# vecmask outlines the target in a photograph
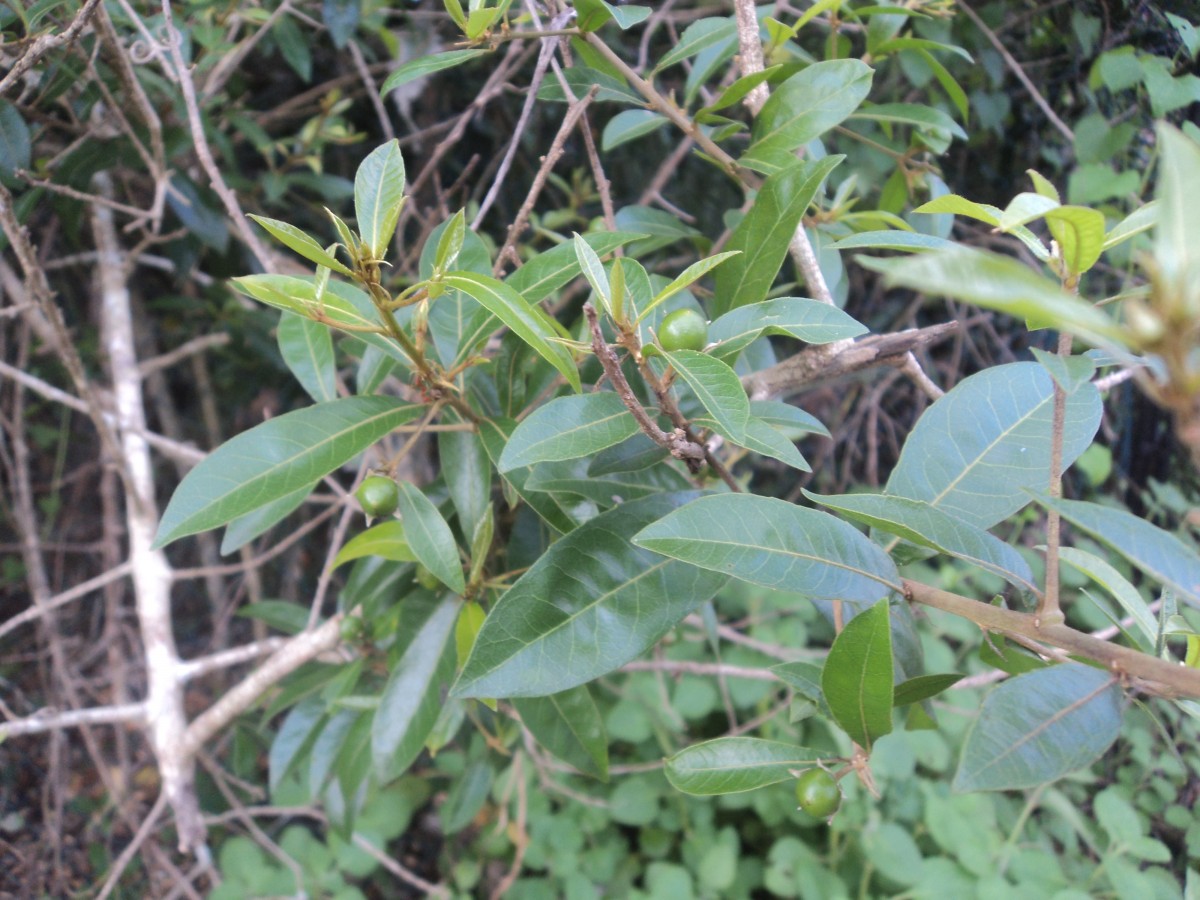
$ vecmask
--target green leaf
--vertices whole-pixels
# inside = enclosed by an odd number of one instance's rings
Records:
[[[261,216],[250,214],[249,216],[283,244],[310,261],[345,275],[352,275],[351,270],[328,252],[312,237],[300,229],[285,222]]]
[[[1031,328],[1051,327],[1068,332],[1096,346],[1125,346],[1123,327],[1093,305],[1062,290],[1057,284],[1010,257],[964,247],[900,259],[863,260],[864,265],[884,273],[888,284],[952,297],[1027,320]]]
[[[464,292],[472,297],[499,319],[541,356],[557,369],[578,393],[581,389],[580,376],[573,357],[568,349],[553,340],[558,336],[534,310],[516,289],[487,275],[461,271],[445,275],[442,282],[447,286]]]
[[[739,378],[732,368],[722,361],[700,351],[688,350],[677,350],[664,353],[681,379],[685,382],[708,413],[739,445],[745,438],[745,431],[749,413],[749,401]]]
[[[1105,671],[1074,663],[1060,664],[1015,677],[995,688],[984,700],[978,718],[967,737],[953,785],[955,791],[1029,789],[1052,781],[1094,762],[1118,737],[1122,718],[1121,691],[1116,679]]]
[[[541,253],[512,273],[505,279],[505,283],[522,295],[528,304],[538,303],[580,274],[580,267],[574,243],[566,242]],[[589,232],[580,237],[598,256],[603,256],[631,241],[646,237],[645,234],[630,232]]]
[[[427,56],[420,56],[410,60],[394,70],[384,82],[380,90],[381,97],[403,85],[449,68],[456,67],[491,51],[484,49],[468,49],[464,50],[451,50]]]
[[[886,494],[923,501],[980,529],[990,528],[1029,503],[1028,489],[1040,490],[1045,486],[1050,463],[1054,381],[1038,363],[1024,362],[993,367],[966,378],[923,413],[909,436],[886,486]],[[1065,469],[1089,446],[1101,422],[1102,402],[1094,387],[1086,384],[1066,399],[1062,461]]]
[[[821,686],[822,667],[812,663],[802,662],[792,662],[772,666],[771,670],[797,694],[810,702],[820,709],[825,716],[831,717]]]
[[[1200,272],[1200,252],[1197,248],[1197,237],[1200,233],[1200,204],[1195,202],[1193,189],[1200,178],[1200,145],[1172,126],[1164,123],[1158,126],[1158,140],[1162,155],[1156,194],[1159,204],[1158,220],[1154,240],[1154,257],[1166,284],[1182,293],[1194,284]]]
[[[898,124],[912,125],[923,131],[941,131],[963,140],[967,140],[967,135],[960,125],[944,112],[935,108],[918,104],[902,103],[884,103],[860,108],[849,117],[852,120],[867,120]]]
[[[1039,495],[1032,498],[1044,507],[1057,511],[1065,519],[1107,545],[1157,581],[1174,589],[1192,604],[1200,607],[1200,555],[1176,536],[1129,512],[1090,502],[1059,499]]]
[[[714,355],[724,358],[739,352],[763,334],[790,336],[811,344],[822,344],[858,336],[866,332],[867,328],[837,307],[811,299],[794,297],[782,297],[741,306],[722,315],[709,326],[709,339],[719,344],[710,351]]]
[[[405,178],[405,164],[397,140],[393,139],[372,151],[361,163],[356,174],[354,187],[356,216],[360,235],[368,253],[377,261],[386,258],[389,243],[395,230],[404,196]]]
[[[483,517],[490,501],[491,487],[491,464],[478,433],[470,431],[445,431],[438,434],[438,457],[443,478],[459,519],[460,529],[464,535],[470,534]]]
[[[518,425],[502,453],[498,466],[500,473],[539,462],[575,459],[589,455],[627,439],[639,431],[637,423],[620,398],[612,390],[560,397],[540,407]]]
[[[323,403],[273,418],[225,442],[188,473],[174,493],[161,520],[154,545],[161,548],[179,538],[223,525],[244,514],[295,492],[342,466],[396,427],[414,419],[423,407],[383,397],[351,397]]]
[[[1105,251],[1151,228],[1158,222],[1159,200],[1152,200],[1132,212],[1106,233],[1102,247]]]
[[[611,118],[604,128],[602,136],[602,149],[606,152],[628,142],[658,130],[668,124],[669,120],[663,115],[644,109],[624,110]]]
[[[669,465],[659,465],[638,471],[598,476],[592,473],[587,461],[581,459],[568,462],[540,464],[533,469],[526,485],[530,490],[554,493],[570,493],[589,499],[602,508],[608,508],[619,503],[661,492],[686,491],[693,487],[689,479],[676,468]]]
[[[719,589],[726,579],[630,545],[629,536],[695,495],[690,493],[656,495],[624,503],[588,521],[553,544],[492,608],[452,693],[461,697],[500,697],[539,696],[561,692],[599,677],[640,655]]]
[[[528,467],[511,470],[503,475],[504,480],[550,527],[563,534],[572,531],[579,523],[572,511],[563,508],[552,496],[530,489],[527,485],[531,471]],[[492,464],[496,465],[517,423],[509,419],[490,419],[479,422],[479,434]]]
[[[582,685],[566,691],[544,697],[513,698],[513,704],[520,715],[523,723],[544,748],[582,773],[603,781],[608,781],[608,741],[602,717],[586,685]]]
[[[337,399],[334,352],[329,328],[307,317],[283,313],[278,326],[277,339],[283,359],[302,386],[317,403]]]
[[[1060,559],[1103,587],[1120,605],[1127,615],[1131,617],[1141,632],[1144,639],[1141,644],[1147,649],[1153,649],[1158,636],[1158,622],[1146,601],[1131,583],[1107,561],[1089,552],[1071,547],[1059,547]]]
[[[675,46],[660,58],[654,69],[655,73],[692,57],[709,47],[724,43],[737,37],[736,24],[731,18],[705,18],[692,23],[684,30]]]
[[[1037,592],[1032,572],[1022,556],[1012,547],[982,529],[949,514],[923,501],[880,494],[863,493],[823,496],[804,490],[805,496],[854,520],[896,535],[912,543],[962,560],[999,576],[1025,592]]]
[[[683,290],[728,259],[738,255],[741,251],[727,251],[700,260],[692,264],[682,273],[656,294],[650,303],[638,315],[639,322],[651,311],[661,303]]]
[[[843,250],[875,248],[913,252],[928,252],[947,249],[957,246],[953,241],[927,234],[897,230],[878,230],[856,233],[828,245],[829,249]]]
[[[1105,218],[1101,212],[1085,207],[1072,205],[1059,207],[1046,213],[1045,218],[1052,234],[1058,244],[1062,261],[1070,274],[1077,275],[1088,271],[1098,260],[1105,242]]]
[[[756,117],[752,133],[753,142],[740,161],[743,165],[777,151],[791,151],[807,143],[843,121],[855,111],[870,92],[874,71],[860,60],[847,59],[818,62],[790,77],[775,89]]]
[[[928,214],[944,214],[963,215],[993,226],[998,226],[1002,212],[996,207],[971,201],[957,194],[946,194],[939,197],[934,198],[914,210],[915,213]]]
[[[884,599],[854,617],[835,638],[822,669],[821,683],[824,696],[835,721],[853,740],[868,752],[875,741],[892,730],[893,686],[893,660],[888,602]]]
[[[298,508],[313,491],[317,483],[315,482],[235,519],[228,524],[223,535],[220,550],[220,555],[225,556],[233,553],[268,530]]]
[[[641,96],[630,89],[624,81],[608,73],[584,66],[577,66],[562,70],[561,75],[575,99],[585,96],[594,85],[600,87],[593,102],[617,102],[642,107],[645,102]],[[570,98],[557,78],[548,78],[538,92],[538,99],[547,102],[568,102]]]
[[[433,607],[391,672],[380,699],[371,728],[371,761],[377,778],[385,783],[401,775],[419,755],[443,705],[442,691],[453,675],[455,662],[453,644],[450,640],[459,611],[459,600],[448,597]]]
[[[594,292],[601,307],[610,317],[614,317],[612,302],[612,292],[607,274],[599,257],[577,232],[573,237],[573,244],[580,269]]]
[[[437,271],[443,271],[453,265],[458,258],[464,243],[466,228],[464,211],[460,209],[448,221],[439,238],[433,261],[433,268]]]
[[[393,520],[378,524],[357,535],[343,546],[335,558],[331,568],[335,569],[347,562],[369,556],[375,556],[398,562],[416,562],[417,557],[406,540],[403,522]]]
[[[1047,370],[1058,385],[1068,394],[1072,394],[1094,376],[1097,366],[1095,360],[1087,356],[1062,356],[1035,348],[1031,348],[1032,353],[1039,363]]]
[[[335,47],[339,50],[343,49],[353,35],[359,24],[361,13],[361,0],[322,0],[322,13],[323,21],[328,31]]]
[[[644,528],[633,537],[634,544],[695,565],[767,587],[795,592],[816,599],[841,599],[869,603],[877,600],[891,590],[901,591],[899,575],[889,555],[854,528],[828,514],[796,506],[782,500],[748,494],[727,494],[701,497]]]
[[[268,757],[268,784],[273,794],[279,786],[296,765],[315,740],[324,721],[326,705],[322,698],[318,696],[303,699],[289,711],[272,742]]]
[[[668,780],[677,790],[694,795],[711,795],[749,791],[794,778],[792,770],[806,768],[819,760],[819,754],[812,750],[776,741],[749,737],[724,737],[690,746],[667,758],[665,772]]]
[[[28,169],[31,161],[31,140],[28,126],[16,107],[7,100],[0,100],[0,175],[7,179],[13,178],[16,169]]]
[[[741,440],[735,440],[733,435],[723,431],[719,426],[715,428],[725,439],[761,455],[778,460],[803,472],[811,472],[811,467],[790,439],[773,426],[759,418],[750,415],[747,421]]]
[[[895,685],[893,704],[896,708],[923,701],[939,694],[951,687],[966,676],[959,673],[941,673],[917,676]]]
[[[399,487],[399,511],[404,527],[404,534],[412,551],[420,562],[444,584],[457,594],[462,594],[465,589],[465,582],[454,536],[438,509],[419,488],[409,482],[400,482]]]
[[[729,251],[740,250],[742,254],[721,267],[717,273],[712,311],[718,316],[732,309],[761,301],[765,298],[782,265],[796,228],[824,179],[844,157],[828,156],[818,161],[799,163],[768,177],[759,190],[755,203],[735,229],[727,246]]]

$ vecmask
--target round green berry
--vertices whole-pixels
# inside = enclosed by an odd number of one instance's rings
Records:
[[[681,309],[668,314],[662,321],[658,329],[658,341],[664,351],[686,350],[703,350],[708,341],[707,325],[703,317],[697,312],[691,309]]]
[[[366,478],[359,487],[355,495],[361,507],[366,515],[372,518],[391,516],[398,507],[399,494],[397,485],[393,479],[379,475],[373,475]]]
[[[801,810],[817,819],[828,819],[837,811],[841,804],[842,796],[834,776],[823,768],[811,768],[801,773],[795,785],[796,798]]]
[[[345,617],[340,624],[340,632],[342,640],[348,643],[359,643],[364,639],[366,631],[364,621],[360,616],[354,615]]]

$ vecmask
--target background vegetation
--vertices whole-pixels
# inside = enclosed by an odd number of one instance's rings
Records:
[[[799,812],[789,783],[709,798],[679,793],[666,780],[662,759],[709,737],[749,733],[851,758],[850,738],[770,666],[824,659],[838,627],[794,594],[732,581],[648,653],[593,683],[590,695],[606,735],[607,782],[588,776],[586,752],[565,763],[504,706],[454,703],[416,744],[413,765],[356,799],[337,794],[353,741],[325,706],[379,695],[408,622],[398,604],[370,617],[328,656],[281,680],[234,722],[190,731],[205,842],[181,855],[163,756],[141,704],[162,702],[160,724],[201,723],[316,614],[347,610],[383,576],[412,586],[416,571],[384,576],[378,559],[336,569],[329,562],[363,524],[348,494],[363,471],[396,458],[395,475],[447,497],[446,460],[470,470],[451,430],[391,434],[383,451],[353,460],[283,513],[171,545],[168,618],[154,619],[137,563],[139,497],[163,507],[202,454],[271,417],[377,385],[419,403],[421,391],[353,338],[337,342],[333,382],[294,377],[320,340],[230,287],[236,276],[309,272],[245,216],[252,213],[333,240],[326,208],[351,221],[356,171],[370,152],[397,137],[409,187],[383,279],[397,291],[428,276],[444,225],[461,208],[471,232],[461,257],[512,250],[505,272],[583,234],[617,230],[649,235],[627,249],[663,282],[725,247],[745,208],[743,193],[673,127],[659,127],[601,91],[586,108],[565,103],[548,62],[606,67],[594,45],[490,37],[478,57],[438,72],[420,65],[463,37],[445,8],[337,0],[251,4],[86,2],[5,5],[0,90],[0,289],[0,466],[4,472],[0,615],[0,697],[8,735],[0,747],[0,888],[22,895],[271,896],[751,897],[930,896],[1179,897],[1196,891],[1197,720],[1177,704],[1146,698],[1131,705],[1118,742],[1094,765],[1034,790],[959,794],[950,789],[963,744],[989,687],[1005,676],[975,623],[929,611],[917,636],[929,671],[967,675],[928,704],[939,730],[897,730],[873,744],[869,769],[878,796],[848,776],[842,809],[828,825]],[[1071,203],[1099,209],[1110,228],[1153,196],[1159,119],[1195,138],[1200,40],[1194,8],[1116,0],[1092,3],[907,3],[906,44],[873,54],[872,103],[918,103],[941,118],[831,129],[819,149],[848,157],[804,219],[832,300],[878,336],[957,321],[961,327],[916,350],[925,376],[946,391],[972,374],[1055,347],[1051,333],[960,301],[894,287],[832,242],[906,222],[922,233],[1004,252],[1040,268],[1028,246],[980,221],[913,210],[948,193],[1004,208],[1038,170]],[[789,499],[881,488],[931,395],[909,368],[883,366],[781,392],[818,421],[800,443],[811,473],[762,456],[737,455],[728,466],[755,493]],[[1187,430],[1128,381],[1108,391],[1099,438],[1066,475],[1065,495],[1127,509],[1194,544],[1195,469]],[[865,3],[762,7],[797,35],[765,28],[767,65],[861,58],[871,34]],[[697,20],[734,15],[733,2],[663,2],[639,23],[597,31],[620,60],[647,76]],[[693,113],[738,76],[731,48],[714,45],[654,74],[657,88]],[[543,553],[548,529],[498,490],[490,494],[505,552],[484,600]],[[1115,297],[1146,284],[1144,234],[1105,255],[1086,278],[1087,297]],[[1011,591],[1000,578],[940,557],[905,566],[904,575],[981,600]],[[1062,572],[1071,626],[1113,638],[1121,616],[1069,565]],[[153,693],[149,647],[171,634],[188,669],[178,708]],[[1003,526],[1041,579],[1044,509],[1034,506]],[[1074,545],[1106,557],[1149,603],[1164,600],[1157,584],[1079,532]],[[800,341],[778,335],[738,371],[746,375],[799,352]],[[552,303],[569,327],[592,286],[575,276]],[[668,304],[715,309],[711,277]],[[774,294],[811,296],[789,262]],[[112,425],[140,389],[146,421]],[[748,109],[714,110],[712,127],[751,120]],[[1178,632],[1195,629],[1194,613],[1181,605]],[[518,356],[511,341],[486,348],[503,359]],[[550,379],[528,385],[531,405]]]

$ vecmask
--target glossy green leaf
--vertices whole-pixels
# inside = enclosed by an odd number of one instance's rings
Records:
[[[599,257],[577,232],[573,237],[573,244],[580,269],[596,296],[601,308],[612,318],[613,310],[611,303],[612,292],[608,276]]]
[[[897,230],[877,230],[856,233],[828,245],[830,249],[842,250],[861,249],[884,249],[914,252],[928,252],[947,249],[956,246],[953,241],[927,234]]]
[[[719,344],[709,352],[724,358],[743,349],[763,334],[790,336],[811,344],[821,344],[856,337],[866,332],[867,328],[837,307],[811,299],[792,297],[782,297],[741,306],[726,313],[710,324],[709,339]]]
[[[446,223],[438,239],[433,260],[433,268],[438,271],[443,271],[455,264],[463,248],[466,229],[464,212],[460,208]]]
[[[724,737],[689,746],[666,759],[665,774],[676,790],[695,795],[711,795],[749,791],[794,778],[793,770],[809,767],[820,758],[816,751],[777,741],[748,737]]]
[[[513,698],[513,703],[525,725],[541,746],[579,771],[602,781],[608,781],[608,740],[602,716],[585,684],[566,691],[544,697]]]
[[[528,468],[512,469],[503,475],[505,482],[553,529],[564,534],[574,529],[580,523],[569,509],[564,509],[553,496],[526,487],[532,471]],[[497,464],[510,436],[517,424],[511,419],[490,419],[479,422],[480,437],[493,465]]]
[[[317,403],[337,399],[334,352],[329,328],[306,317],[283,313],[279,323],[277,337],[280,350],[286,364],[303,387]]]
[[[984,530],[951,515],[924,501],[882,494],[856,493],[833,496],[824,496],[804,491],[808,498],[856,521],[898,536],[912,543],[962,560],[999,576],[1023,591],[1037,592],[1032,572],[1022,556],[1012,547]]]
[[[480,56],[486,55],[489,51],[485,49],[467,49],[446,51],[427,56],[419,56],[406,62],[395,69],[384,82],[380,89],[381,96],[407,83],[426,77],[443,70],[461,65]]]
[[[867,120],[896,124],[911,125],[923,131],[941,131],[966,141],[967,135],[960,125],[944,112],[935,108],[918,104],[902,103],[885,103],[860,108],[849,117],[852,120]]]
[[[824,179],[844,157],[828,156],[818,161],[798,163],[767,178],[759,190],[753,206],[735,229],[727,246],[728,251],[741,251],[741,255],[724,264],[717,270],[712,313],[719,316],[733,309],[764,300],[780,269],[796,228]]]
[[[622,401],[614,392],[606,391],[560,397],[538,408],[516,427],[501,456],[498,467],[501,472],[546,461],[567,460],[587,456],[629,438],[639,430],[637,423]]]
[[[418,559],[406,540],[403,522],[391,520],[376,525],[357,535],[344,545],[335,558],[332,567],[336,569],[345,563],[368,556],[376,556],[396,562],[414,562]]]
[[[314,482],[293,492],[233,520],[228,524],[223,535],[220,550],[222,556],[232,554],[268,530],[298,508],[313,491],[318,483]]]
[[[453,643],[450,639],[459,611],[459,600],[448,597],[434,606],[411,640],[390,674],[381,696],[371,729],[371,762],[379,781],[387,782],[401,775],[419,755],[443,705],[443,690],[453,676],[455,661]]]
[[[753,142],[741,161],[744,165],[768,151],[791,151],[807,143],[848,118],[859,106],[869,93],[874,73],[870,67],[858,60],[847,59],[818,62],[790,77],[775,89],[756,117],[752,134]]]
[[[786,402],[769,400],[751,400],[751,414],[773,426],[791,439],[798,439],[809,433],[829,437],[829,431],[819,420],[802,409]]]
[[[1127,511],[1091,502],[1059,499],[1039,495],[1033,498],[1040,504],[1059,513],[1065,519],[1107,545],[1157,581],[1172,588],[1193,605],[1200,606],[1200,555],[1176,536]]]
[[[388,246],[395,230],[404,196],[405,178],[405,164],[397,140],[393,139],[372,151],[359,166],[355,178],[355,210],[360,236],[368,252],[374,259],[381,260],[386,257]]]
[[[808,472],[812,471],[810,465],[790,439],[773,426],[759,418],[749,416],[741,441],[734,440],[733,436],[727,433],[721,435],[736,444],[761,455],[775,459],[801,471]]]
[[[612,671],[648,649],[685,616],[711,597],[726,580],[689,565],[677,562],[630,544],[629,537],[695,494],[661,494],[627,502],[593,518],[553,544],[493,606],[453,692],[462,697],[540,696],[561,692]]]
[[[920,702],[938,695],[951,687],[966,676],[959,673],[939,673],[917,676],[895,685],[893,706],[900,707]]]
[[[1119,735],[1122,717],[1122,693],[1116,679],[1105,671],[1074,663],[1063,663],[1015,677],[996,687],[984,700],[977,719],[967,737],[953,785],[955,791],[1029,789],[1057,779],[1095,761]]]
[[[678,276],[656,294],[648,305],[639,312],[638,321],[642,319],[657,306],[686,288],[715,268],[732,257],[739,255],[740,251],[726,251],[700,260],[690,265]]]
[[[803,508],[778,499],[746,494],[725,494],[701,497],[644,528],[632,538],[635,545],[762,586],[799,593],[815,599],[843,599],[869,603],[902,586],[894,564],[885,551],[849,525],[828,514]]]
[[[1074,547],[1059,547],[1060,560],[1082,573],[1105,589],[1109,595],[1115,599],[1141,632],[1143,648],[1153,649],[1158,636],[1158,621],[1146,601],[1134,586],[1112,565],[1097,555]]]
[[[305,232],[285,222],[261,216],[250,214],[249,216],[283,244],[310,261],[345,275],[351,275],[351,270],[332,255],[313,238]]]
[[[833,642],[822,670],[821,682],[823,694],[835,721],[855,742],[868,751],[876,740],[892,730],[893,686],[893,660],[888,602],[884,599],[850,620]]]
[[[290,710],[284,719],[271,745],[268,756],[268,783],[271,791],[275,792],[288,774],[299,762],[316,739],[325,720],[326,704],[322,698],[310,696],[303,699]]]
[[[989,252],[961,247],[956,249],[898,259],[863,261],[868,267],[883,272],[889,285],[906,287],[951,297],[1026,320],[1032,328],[1051,327],[1068,332],[1096,346],[1124,346],[1125,341],[1122,326],[1095,306],[1062,290],[1057,284],[1012,258]]]
[[[179,538],[223,525],[257,508],[300,490],[343,465],[396,427],[414,419],[422,407],[383,397],[351,397],[319,404],[273,418],[225,442],[188,473],[175,492],[162,517],[155,540],[155,547],[164,546]]]
[[[554,340],[557,336],[547,323],[539,316],[521,294],[507,284],[485,275],[460,271],[445,276],[443,282],[446,286],[460,290],[472,297],[498,318],[541,356],[557,369],[578,393],[581,389],[579,373],[570,351]]]
[[[580,267],[574,243],[565,242],[539,254],[507,277],[504,283],[522,295],[528,304],[538,303],[580,274]],[[598,256],[603,256],[632,241],[647,236],[636,232],[588,232],[580,237]]]
[[[978,528],[988,529],[1023,507],[1032,499],[1026,491],[1044,489],[1050,462],[1054,381],[1038,363],[1024,362],[993,367],[964,379],[923,414],[910,434],[886,486],[886,494],[924,501]],[[1085,385],[1066,399],[1062,461],[1068,467],[1090,444],[1100,424],[1102,401],[1092,385]]]
[[[1156,196],[1159,202],[1157,225],[1154,240],[1154,257],[1164,280],[1172,289],[1183,292],[1193,285],[1200,272],[1200,252],[1197,248],[1197,237],[1200,233],[1200,204],[1195,202],[1194,188],[1200,175],[1200,145],[1169,124],[1163,123],[1158,126],[1158,141],[1162,152]]]
[[[404,527],[405,538],[418,560],[444,584],[457,594],[462,594],[465,589],[465,581],[453,533],[437,508],[419,488],[408,482],[400,482],[399,487],[399,511]]]
[[[658,465],[631,472],[622,472],[598,476],[591,472],[587,460],[579,459],[567,462],[541,464],[534,467],[526,483],[527,489],[555,494],[574,494],[591,500],[601,508],[607,508],[623,502],[661,492],[687,491],[693,487],[689,478],[672,465]]]
[[[466,535],[471,534],[478,523],[482,519],[490,501],[491,475],[491,464],[479,435],[472,431],[446,431],[438,433],[438,456],[444,481],[458,516],[461,531]]]
[[[664,354],[670,361],[679,378],[684,381],[710,416],[738,443],[745,439],[745,431],[749,413],[749,401],[739,378],[729,365],[714,357],[699,351],[689,350],[675,350]]]
[[[587,470],[588,475],[598,477],[619,473],[636,472],[652,466],[666,458],[667,451],[640,431],[631,438],[601,452],[592,459]]]
[[[657,72],[690,58],[709,47],[724,43],[736,37],[736,24],[731,18],[706,18],[692,23],[681,34],[678,41],[656,64],[654,71]]]
[[[605,152],[628,142],[656,131],[670,123],[666,117],[648,110],[633,109],[624,110],[610,119],[603,130],[601,145]]]

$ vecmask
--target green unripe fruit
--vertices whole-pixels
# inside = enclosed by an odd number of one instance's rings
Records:
[[[372,518],[391,516],[398,509],[399,493],[395,481],[388,477],[377,475],[373,475],[366,478],[359,487],[355,495],[361,507],[366,515]]]
[[[360,643],[365,636],[365,624],[363,619],[356,615],[352,615],[343,619],[340,625],[340,633],[342,640],[348,643]]]
[[[797,801],[801,810],[817,819],[828,819],[837,811],[843,798],[834,776],[823,768],[811,768],[801,773],[796,783],[795,789]]]
[[[703,350],[708,341],[708,333],[707,324],[700,314],[690,309],[681,309],[668,314],[662,321],[658,330],[658,341],[664,351],[684,350]]]

